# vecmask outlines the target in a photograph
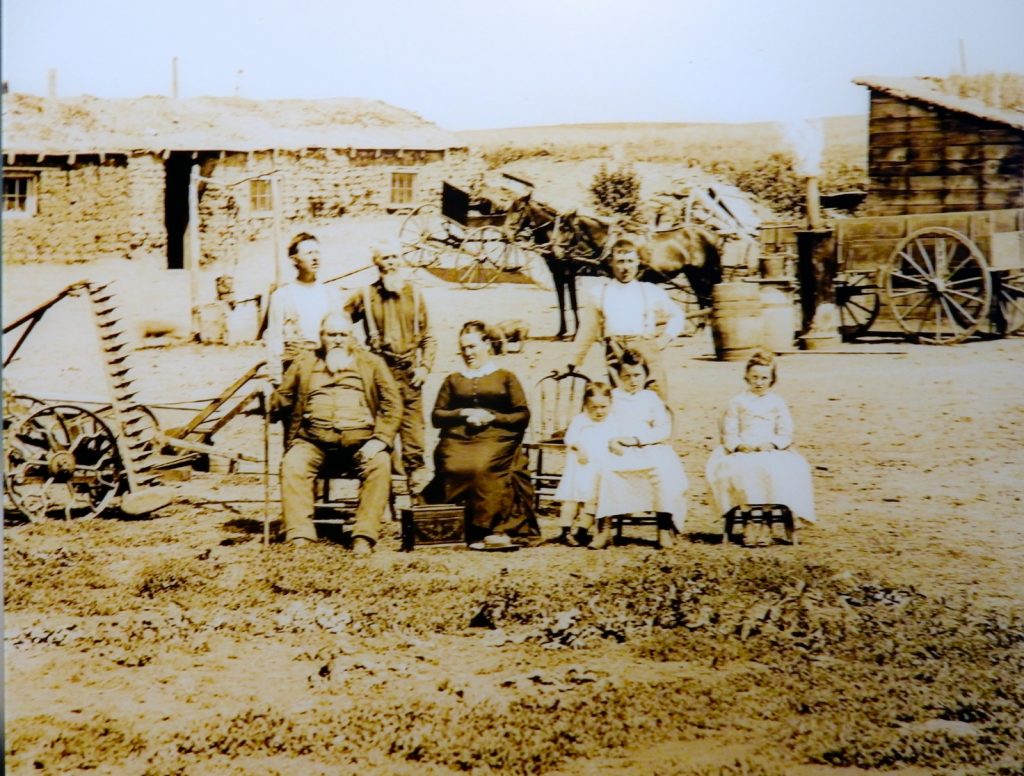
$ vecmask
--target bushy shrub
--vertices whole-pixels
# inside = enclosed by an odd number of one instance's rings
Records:
[[[589,186],[590,194],[598,210],[608,215],[619,214],[628,217],[634,215],[639,205],[641,180],[639,175],[631,166],[623,166],[611,171],[603,163]]]

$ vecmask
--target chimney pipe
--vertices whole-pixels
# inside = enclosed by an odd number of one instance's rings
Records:
[[[172,98],[178,99],[179,95],[178,61],[178,57],[176,56],[172,58]]]
[[[809,230],[816,230],[821,229],[823,225],[821,216],[818,177],[816,176],[809,176],[806,180],[806,207],[808,226]]]
[[[56,68],[50,68],[48,71],[48,83],[47,92],[49,98],[56,98],[58,89],[58,72]]]

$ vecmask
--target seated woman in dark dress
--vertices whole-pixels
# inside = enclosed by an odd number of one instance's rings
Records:
[[[432,414],[432,422],[440,431],[440,438],[434,454],[435,464],[434,480],[424,493],[428,501],[467,504],[467,538],[471,544],[483,539],[488,548],[511,544],[512,536],[538,536],[539,530],[533,510],[533,488],[526,466],[526,457],[521,446],[530,415],[525,394],[515,374],[496,366],[492,359],[495,352],[494,339],[483,322],[470,321],[460,331],[459,346],[466,368],[447,377],[440,388]]]

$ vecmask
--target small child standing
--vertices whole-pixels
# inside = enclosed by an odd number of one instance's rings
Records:
[[[583,410],[572,421],[566,433],[567,458],[564,472],[554,495],[555,499],[561,501],[560,514],[560,542],[576,546],[583,541],[591,523],[597,489],[597,479],[603,463],[609,456],[609,442],[614,433],[614,427],[609,418],[612,401],[612,389],[606,382],[592,381],[586,385],[583,397]]]

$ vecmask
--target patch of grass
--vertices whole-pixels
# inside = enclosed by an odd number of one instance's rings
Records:
[[[68,772],[72,770],[89,770],[101,767],[110,767],[145,750],[145,740],[125,723],[102,715],[88,721],[79,722],[56,718],[47,714],[14,719],[7,723],[4,766],[12,772]]]

